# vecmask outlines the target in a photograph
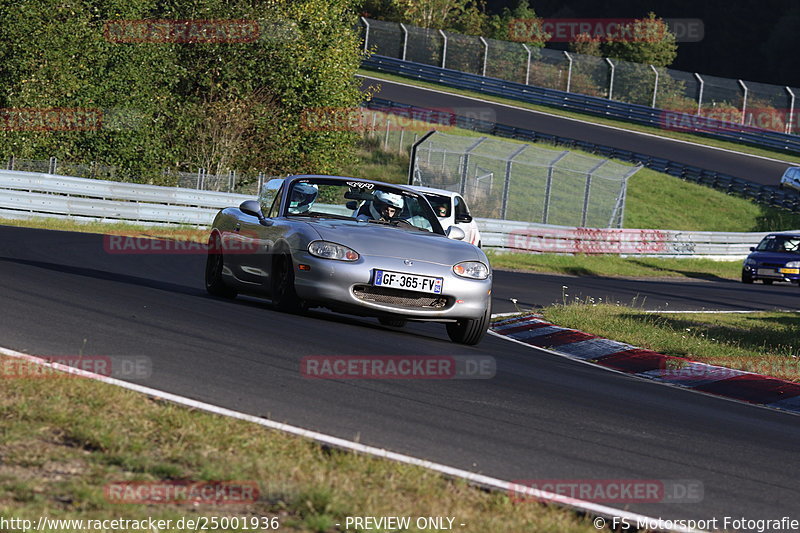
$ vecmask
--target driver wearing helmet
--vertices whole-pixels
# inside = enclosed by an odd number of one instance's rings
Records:
[[[293,187],[289,201],[288,214],[300,214],[308,212],[318,196],[318,187],[316,184],[300,183],[296,183]]]
[[[359,210],[357,217],[360,220],[379,220],[388,221],[399,217],[404,205],[404,201],[402,196],[398,194],[378,190],[373,193],[374,199],[364,204]]]

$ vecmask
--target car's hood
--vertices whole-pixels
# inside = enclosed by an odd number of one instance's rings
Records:
[[[322,239],[348,246],[364,256],[376,256],[393,257],[445,264],[454,264],[461,261],[483,260],[477,248],[465,242],[449,239],[442,235],[372,223],[343,220],[320,219],[307,222],[320,234]]]
[[[762,262],[784,263],[790,261],[800,261],[800,254],[796,253],[780,252],[770,252],[756,251],[749,254],[748,258]]]

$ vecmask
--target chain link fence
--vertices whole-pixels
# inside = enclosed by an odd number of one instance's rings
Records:
[[[800,94],[800,89],[789,87],[712,76],[660,67],[536,47],[516,42],[504,41],[416,27],[409,25],[361,18],[365,50],[372,50],[375,54],[547,88],[606,98],[628,103],[645,105],[666,110],[693,114],[722,121],[797,135],[795,111],[795,96]]]
[[[470,205],[474,217],[522,221],[568,226],[621,228],[623,224],[627,180],[642,167],[624,165],[610,160],[526,144],[479,137],[470,137],[434,132],[420,140],[413,151],[413,184],[449,190],[462,194]]]

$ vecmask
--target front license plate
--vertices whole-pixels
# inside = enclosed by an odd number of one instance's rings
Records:
[[[759,268],[756,273],[760,276],[772,276],[774,277],[778,275],[775,269],[767,268]]]
[[[780,268],[779,271],[783,274],[796,274],[800,273],[800,269],[796,268]]]
[[[441,294],[443,278],[432,277],[389,271],[375,270],[374,285],[429,293]]]

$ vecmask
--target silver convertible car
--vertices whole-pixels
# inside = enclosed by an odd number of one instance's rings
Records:
[[[432,208],[422,194],[409,188],[368,180],[331,176],[299,175],[270,181],[263,186],[258,198],[220,211],[213,222],[205,277],[207,291],[214,296],[233,298],[239,293],[270,297],[278,310],[297,313],[312,307],[324,307],[338,312],[375,317],[385,326],[402,327],[408,320],[442,322],[453,342],[475,345],[485,336],[491,314],[492,274],[486,255],[474,245],[452,238],[465,237],[462,229],[456,227],[442,228]]]

